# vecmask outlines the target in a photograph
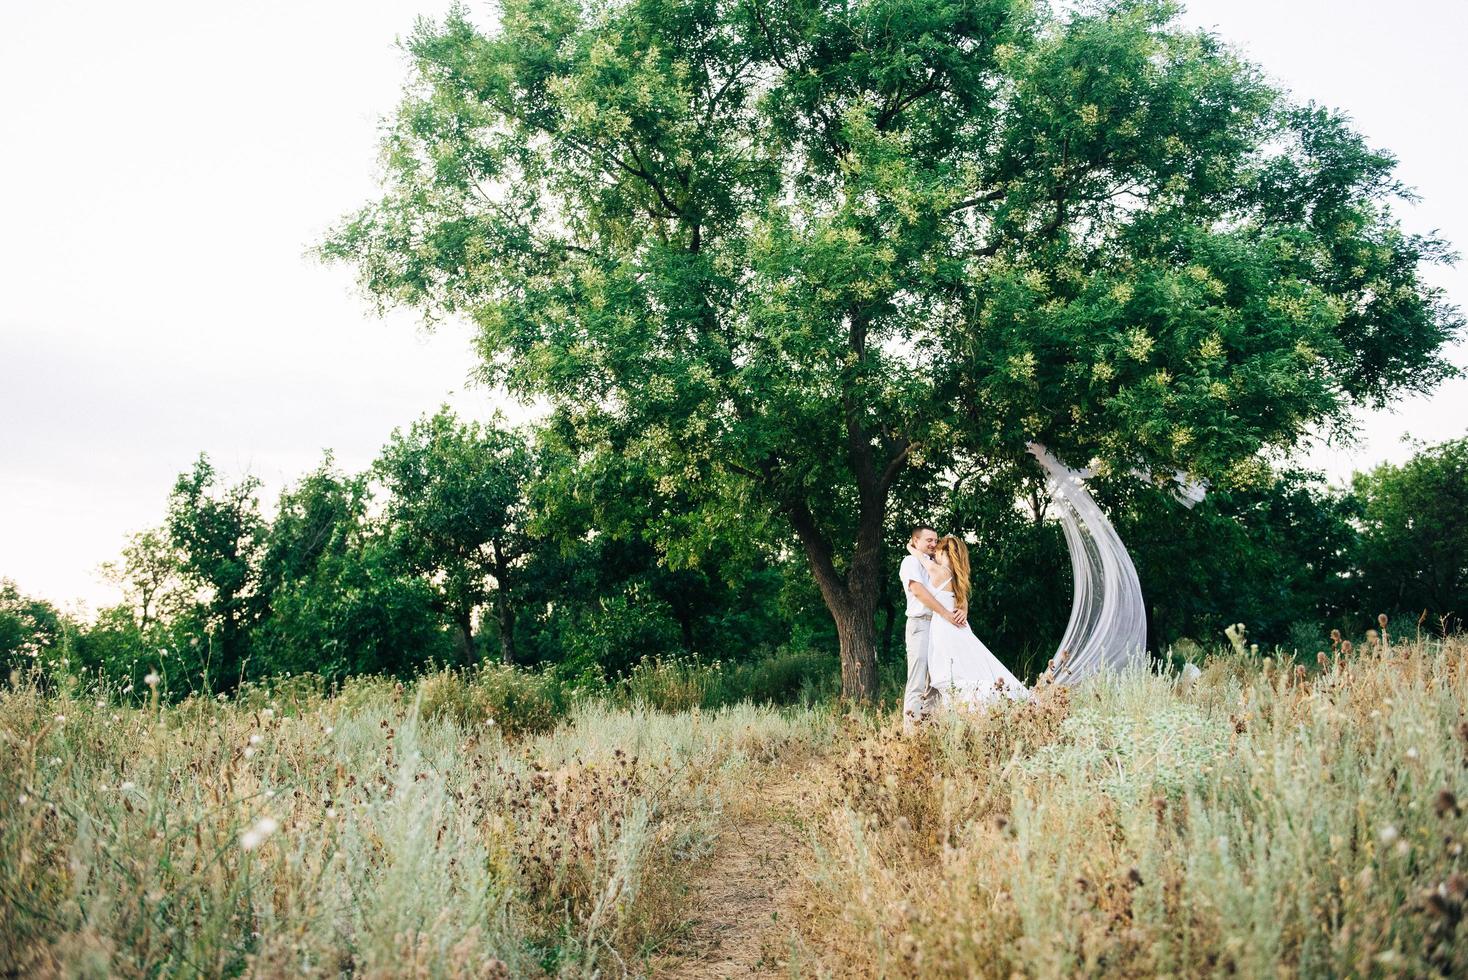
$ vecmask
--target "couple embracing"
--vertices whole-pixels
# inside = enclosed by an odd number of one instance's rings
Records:
[[[906,603],[907,682],[903,702],[904,726],[910,728],[931,715],[940,706],[973,708],[1000,697],[1028,698],[1031,692],[996,658],[968,627],[967,610],[970,588],[970,569],[966,544],[951,534],[940,539],[935,529],[922,524],[912,530],[900,572]]]

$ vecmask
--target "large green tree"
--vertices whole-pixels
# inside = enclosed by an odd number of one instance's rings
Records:
[[[386,194],[329,235],[323,254],[353,262],[379,302],[475,322],[486,378],[619,433],[619,443],[697,504],[669,553],[689,555],[721,535],[797,540],[837,626],[847,696],[871,697],[875,678],[875,614],[888,572],[884,544],[894,487],[962,466],[1021,461],[1027,439],[1042,439],[1066,459],[1189,471],[1222,482],[1264,448],[1291,446],[1309,424],[1341,419],[1351,402],[1427,388],[1451,369],[1438,353],[1458,319],[1418,277],[1421,263],[1445,257],[1442,242],[1401,233],[1390,213],[1393,159],[1368,148],[1337,113],[1292,104],[1214,37],[1179,26],[1173,3],[1119,0],[1060,15],[1026,0],[502,0],[493,29],[479,29],[460,8],[411,36],[414,74],[385,141]]]

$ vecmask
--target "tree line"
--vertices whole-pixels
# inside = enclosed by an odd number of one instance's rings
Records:
[[[791,652],[829,654],[806,661],[837,670],[835,629],[804,561],[790,543],[731,533],[697,554],[662,545],[665,523],[684,516],[677,488],[663,486],[635,459],[578,443],[574,432],[552,424],[531,431],[460,419],[446,408],[394,433],[368,471],[345,474],[327,452],[318,467],[281,492],[271,517],[262,512],[257,478],[228,479],[203,455],[174,482],[160,526],[134,534],[106,572],[122,589],[123,601],[82,622],[0,579],[0,651],[10,668],[103,682],[143,693],[147,674],[159,676],[170,695],[227,692],[246,680],[311,673],[335,682],[357,674],[412,675],[435,665],[472,665],[491,660],[552,669],[566,679],[600,682],[623,675],[644,659],[686,655],[738,664]],[[1263,647],[1313,656],[1332,627],[1356,636],[1380,614],[1431,631],[1460,629],[1468,585],[1468,438],[1425,449],[1404,465],[1379,465],[1338,489],[1301,470],[1261,468],[1245,486],[1210,494],[1190,511],[1157,487],[1102,476],[1092,483],[1131,551],[1142,579],[1154,652],[1184,640],[1211,646],[1228,623],[1243,621]],[[917,515],[973,539],[973,622],[1002,660],[1032,677],[1052,651],[1068,615],[1069,560],[1038,473],[1019,468],[958,476],[949,490],[915,502],[884,529],[886,566],[874,629],[882,662],[900,661],[903,603],[894,568],[909,517]]]

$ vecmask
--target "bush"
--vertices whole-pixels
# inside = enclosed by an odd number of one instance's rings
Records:
[[[533,671],[502,664],[486,664],[471,673],[446,668],[422,677],[418,684],[421,714],[430,721],[447,720],[462,728],[497,727],[507,739],[554,729],[566,714],[571,700],[557,675],[551,671]]]

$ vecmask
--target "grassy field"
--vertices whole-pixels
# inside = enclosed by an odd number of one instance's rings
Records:
[[[837,706],[684,708],[708,685],[683,668],[625,698],[544,699],[503,671],[432,675],[412,685],[364,679],[327,698],[306,679],[163,707],[41,691],[16,679],[0,697],[0,973],[45,976],[711,976],[733,971],[772,976],[1220,976],[1465,975],[1468,945],[1455,937],[1468,893],[1463,853],[1468,643],[1422,640],[1296,667],[1232,654],[1214,657],[1191,685],[1156,675],[1115,678],[971,717],[952,715],[905,737],[890,713],[843,713]]]

